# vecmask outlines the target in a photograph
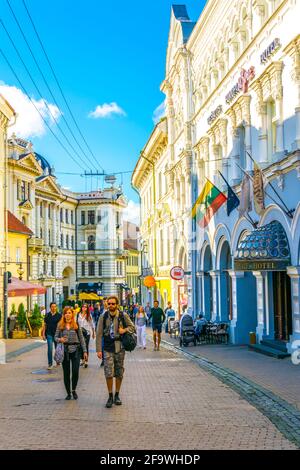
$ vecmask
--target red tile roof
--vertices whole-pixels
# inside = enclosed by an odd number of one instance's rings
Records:
[[[24,224],[16,217],[9,211],[7,211],[8,215],[8,231],[10,232],[14,232],[29,235],[29,236],[33,235],[33,232]]]

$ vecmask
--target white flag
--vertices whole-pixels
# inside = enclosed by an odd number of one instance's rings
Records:
[[[249,175],[245,172],[241,186],[240,204],[238,208],[239,213],[240,217],[246,214],[252,210],[252,206],[250,194],[250,179]]]

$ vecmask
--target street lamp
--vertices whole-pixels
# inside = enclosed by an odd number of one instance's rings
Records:
[[[19,276],[19,280],[22,280],[23,275],[25,271],[23,267],[22,268],[22,263],[20,263],[19,268],[18,266],[17,272]]]

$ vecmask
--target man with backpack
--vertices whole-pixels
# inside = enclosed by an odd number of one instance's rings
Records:
[[[134,349],[136,342],[134,337],[135,331],[135,327],[128,314],[120,312],[118,298],[114,296],[110,296],[107,300],[108,311],[101,315],[98,322],[96,337],[96,353],[100,360],[104,354],[104,370],[109,396],[106,405],[107,408],[111,408],[113,404],[118,405],[122,405],[119,395],[123,377],[124,369],[125,349],[130,350]],[[115,376],[115,394],[113,398],[113,379]],[[102,339],[104,339],[104,350],[102,354]]]

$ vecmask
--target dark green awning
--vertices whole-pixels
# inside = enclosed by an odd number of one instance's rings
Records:
[[[289,243],[284,229],[280,223],[276,221],[274,221],[269,224],[261,227],[255,230],[239,243],[234,260],[234,269],[237,271],[279,271],[285,270],[291,263]]]

